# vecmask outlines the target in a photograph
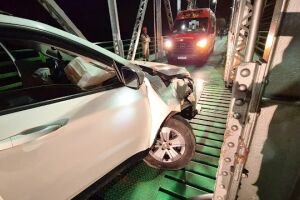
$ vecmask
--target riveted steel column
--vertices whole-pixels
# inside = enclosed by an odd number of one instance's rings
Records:
[[[260,19],[263,7],[263,4],[264,0],[256,0],[254,4],[254,9],[250,27],[249,35],[246,49],[244,62],[248,62],[252,61],[254,53],[256,42]]]
[[[38,0],[38,1],[52,17],[53,18],[61,25],[64,30],[80,37],[86,39],[82,33],[81,32],[70,19],[64,12],[56,3],[54,0]]]
[[[161,0],[155,0],[156,2],[156,32],[157,48],[156,59],[161,59],[163,56],[163,46],[162,29],[162,22],[161,5]]]
[[[181,11],[181,0],[177,0],[177,12]]]
[[[250,27],[253,11],[253,7],[250,0],[239,0],[236,5],[238,8],[237,12],[233,18],[231,29],[232,33],[229,34],[229,42],[232,44],[228,44],[227,56],[224,75],[224,80],[227,86],[232,86],[235,76],[237,67],[240,63],[244,61],[245,57],[245,52],[249,35],[249,25]]]
[[[117,5],[116,0],[107,0],[108,4],[110,17],[110,21],[111,25],[113,42],[114,48],[115,53],[121,56],[122,57],[124,57],[124,54],[123,43],[121,39],[119,24],[118,15]]]
[[[164,0],[164,4],[167,17],[169,28],[169,30],[172,30],[173,26],[173,18],[172,11],[170,3],[170,0]]]

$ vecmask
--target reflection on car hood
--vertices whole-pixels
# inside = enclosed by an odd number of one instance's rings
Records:
[[[188,71],[183,67],[180,67],[168,64],[152,62],[140,61],[130,61],[134,64],[138,65],[142,67],[145,67],[153,71],[154,74],[167,76],[167,77],[171,78],[175,77],[180,78],[186,77],[190,77],[190,75]]]

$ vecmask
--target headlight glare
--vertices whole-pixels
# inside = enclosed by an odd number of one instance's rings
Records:
[[[202,39],[198,41],[196,45],[198,46],[196,47],[205,48],[206,47],[208,43],[207,39]]]

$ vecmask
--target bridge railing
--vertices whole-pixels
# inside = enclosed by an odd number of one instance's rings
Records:
[[[96,42],[95,44],[108,50],[114,52],[113,41],[105,41],[101,42]],[[126,39],[121,41],[123,41],[123,44],[125,57],[127,56],[130,44],[131,39]],[[151,37],[151,41],[149,45],[150,54],[155,54],[155,41],[154,37]],[[142,52],[142,43],[140,42],[137,49],[136,54],[136,55],[135,59],[139,59],[143,57]]]

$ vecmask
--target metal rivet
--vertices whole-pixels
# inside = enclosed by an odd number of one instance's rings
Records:
[[[230,147],[234,147],[234,143],[233,142],[229,142],[228,145]]]
[[[236,99],[235,101],[235,105],[240,106],[242,106],[244,103],[245,102],[241,99]]]
[[[219,197],[218,195],[217,200],[223,200],[223,199],[220,195]]]
[[[233,116],[235,119],[240,119],[241,118],[241,114],[239,113],[234,113]]]
[[[250,75],[250,70],[248,69],[243,69],[243,71],[242,69],[240,73],[242,77],[246,77]]]
[[[237,125],[233,125],[232,127],[231,125],[231,130],[233,131],[237,131],[238,130],[238,126]]]
[[[224,189],[225,187],[226,186],[222,184],[221,183],[220,188]]]
[[[230,162],[232,160],[229,158],[225,158],[225,162]]]
[[[228,172],[224,171],[222,173],[223,176],[227,176],[228,174]]]
[[[243,84],[239,85],[239,90],[242,91],[246,91],[247,90],[247,86]]]

